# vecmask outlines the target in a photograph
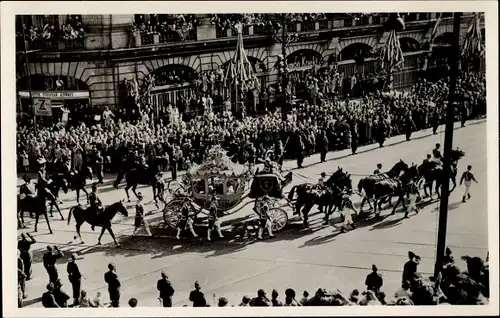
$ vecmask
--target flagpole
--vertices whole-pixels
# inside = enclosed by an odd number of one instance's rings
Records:
[[[34,131],[36,135],[37,131],[36,112],[36,111],[33,100],[31,85],[31,81],[30,77],[31,77],[29,66],[28,54],[27,50],[25,32],[25,26],[24,24],[22,28],[23,36],[24,52],[25,58],[25,62],[26,72],[28,80],[28,86],[30,103],[30,107],[33,108],[33,113]]]
[[[454,19],[453,30],[454,38],[452,46],[452,50],[450,60],[450,83],[447,110],[444,146],[443,167],[441,189],[441,193],[438,234],[436,254],[436,261],[434,271],[434,277],[437,278],[442,269],[446,245],[447,219],[449,195],[449,177],[451,173],[451,155],[453,140],[455,100],[455,93],[458,74],[459,50],[459,42],[461,13],[454,13]]]

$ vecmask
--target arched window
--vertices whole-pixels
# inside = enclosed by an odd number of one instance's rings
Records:
[[[372,52],[372,48],[371,46],[364,43],[354,43],[349,45],[342,50],[339,55],[339,60],[341,61],[350,60],[354,60],[359,57],[369,57],[369,54],[370,56]]]
[[[414,52],[420,50],[420,43],[416,40],[412,38],[408,37],[401,37],[399,40],[401,48],[403,52]]]

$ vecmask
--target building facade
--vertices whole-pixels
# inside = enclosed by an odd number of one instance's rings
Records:
[[[147,85],[149,75],[154,74],[157,81],[151,92],[151,103],[162,106],[170,105],[177,106],[180,99],[187,99],[209,85],[214,89],[222,89],[214,78],[221,77],[236,47],[236,35],[231,28],[222,28],[212,22],[210,15],[196,15],[196,25],[183,29],[165,32],[148,32],[147,28],[141,32],[136,26],[138,18],[147,25],[158,23],[162,15],[84,15],[71,17],[82,29],[84,35],[68,40],[43,39],[38,41],[29,41],[33,36],[31,26],[40,27],[47,22],[48,17],[30,16],[18,17],[18,25],[25,25],[24,42],[18,41],[17,51],[23,51],[26,42],[27,54],[20,53],[17,65],[17,94],[20,107],[29,103],[30,97],[27,87],[31,86],[31,98],[50,99],[53,107],[78,103],[87,103],[93,108],[119,108],[127,98],[127,90]],[[354,17],[344,16],[306,22],[288,22],[287,32],[297,34],[296,38],[286,46],[286,57],[291,73],[310,69],[316,66],[327,67],[335,62],[342,77],[348,78],[354,74],[372,74],[376,68],[377,58],[373,53],[382,47],[388,35],[383,26],[388,15],[379,14],[371,16]],[[436,65],[438,58],[431,59],[432,51],[428,48],[432,38],[434,50],[446,50],[451,45],[453,27],[451,14],[444,13],[438,20],[439,13],[412,13],[404,16],[406,29],[398,33],[405,58],[404,67],[394,75],[394,88],[402,88],[412,84],[422,69]],[[243,35],[246,52],[263,89],[278,82],[278,72],[275,66],[279,56],[282,52],[282,46],[265,26],[245,26]],[[465,35],[473,14],[464,12],[462,19],[461,39]],[[66,17],[52,17],[54,24],[64,25]],[[362,52],[371,52],[362,56],[363,61],[357,60]],[[22,33],[18,31],[18,39],[23,39]]]

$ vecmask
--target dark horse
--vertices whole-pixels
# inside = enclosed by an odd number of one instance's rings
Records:
[[[114,187],[117,189],[125,174],[126,185],[125,190],[127,198],[130,203],[130,198],[128,190],[131,188],[137,199],[136,189],[138,184],[149,185],[152,187],[153,193],[153,197],[156,201],[157,195],[156,191],[158,178],[157,176],[158,170],[157,166],[145,167],[138,167],[134,166],[129,169],[125,169],[120,171],[114,184]]]
[[[348,173],[343,171],[340,167],[325,183],[325,189],[320,189],[315,185],[307,183],[305,184],[295,185],[291,190],[288,196],[288,200],[292,200],[296,190],[297,192],[297,200],[295,203],[295,208],[294,215],[303,215],[303,220],[305,228],[309,226],[308,219],[308,215],[311,209],[314,205],[318,205],[320,212],[325,214],[325,224],[328,224],[328,220],[333,206],[340,206],[343,192],[345,191],[350,192],[352,191],[352,182]]]
[[[426,161],[418,167],[419,174],[423,177],[424,183],[424,196],[427,197],[429,196],[427,189],[429,189],[430,193],[430,198],[432,201],[432,193],[433,183],[436,182],[435,189],[439,199],[440,195],[439,189],[442,185],[443,173],[443,167],[437,163],[433,161]],[[458,160],[465,156],[465,152],[461,150],[457,149],[451,151],[451,158],[452,164],[450,176],[453,186],[450,190],[450,194],[456,187],[457,183],[456,181]]]
[[[50,177],[51,182],[47,184],[47,190],[49,190],[48,197],[50,204],[50,208],[49,212],[51,217],[54,217],[52,212],[54,205],[58,212],[61,217],[61,220],[65,220],[63,216],[58,205],[59,193],[62,189],[64,193],[68,193],[68,188],[67,183],[62,173],[56,173]]]
[[[92,179],[92,171],[90,166],[86,164],[82,164],[79,171],[67,171],[65,174],[67,182],[68,180],[69,189],[76,190],[77,202],[78,204],[79,202],[80,190],[84,192],[86,196],[88,202],[88,192],[85,188],[87,179]]]
[[[411,181],[415,181],[418,177],[417,165],[413,165],[405,170],[403,174],[400,176],[393,178],[382,180],[374,184],[374,211],[377,216],[379,216],[382,209],[382,203],[390,202],[392,197],[397,197],[398,199],[391,213],[394,214],[396,209],[400,202],[402,203],[404,209],[406,210],[406,206],[404,198],[408,191],[408,185]]]
[[[358,192],[362,192],[363,189],[365,193],[363,197],[360,207],[360,212],[363,212],[363,207],[365,202],[369,202],[370,208],[372,208],[370,200],[374,198],[375,192],[374,194],[375,184],[382,180],[394,178],[399,176],[402,171],[408,170],[408,165],[400,159],[388,172],[375,175],[371,175],[361,179],[358,184]]]
[[[19,216],[18,224],[20,221],[20,225],[24,226],[24,217],[23,215],[25,211],[29,212],[31,216],[34,212],[36,218],[35,223],[34,231],[37,232],[37,227],[40,215],[44,216],[48,226],[51,235],[53,234],[47,213],[46,202],[47,199],[52,200],[47,198],[47,194],[40,194],[35,196],[28,196],[21,199],[20,195],[18,195],[18,212]],[[52,201],[55,202],[55,199]]]
[[[71,218],[72,213],[76,221],[76,230],[82,244],[84,243],[81,237],[80,230],[82,224],[86,222],[93,226],[98,226],[102,227],[100,235],[98,239],[98,245],[102,244],[101,243],[101,239],[106,229],[109,232],[115,243],[118,248],[120,246],[117,242],[114,234],[111,227],[111,222],[115,215],[119,212],[126,217],[128,216],[128,212],[125,206],[122,201],[118,201],[111,205],[106,207],[103,212],[102,212],[97,216],[93,210],[89,208],[85,209],[80,205],[74,207],[70,209],[68,217],[68,225],[69,225]]]

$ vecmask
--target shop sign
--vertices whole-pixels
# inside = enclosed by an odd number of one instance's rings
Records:
[[[51,100],[49,99],[34,99],[33,102],[34,102],[35,110],[37,116],[52,116],[52,109]]]
[[[89,92],[87,91],[80,92],[80,91],[53,92],[33,91],[32,91],[32,94],[33,98],[57,99],[85,99],[89,98]],[[28,98],[30,97],[29,92],[25,91],[21,91],[18,93],[20,97],[24,97]]]

